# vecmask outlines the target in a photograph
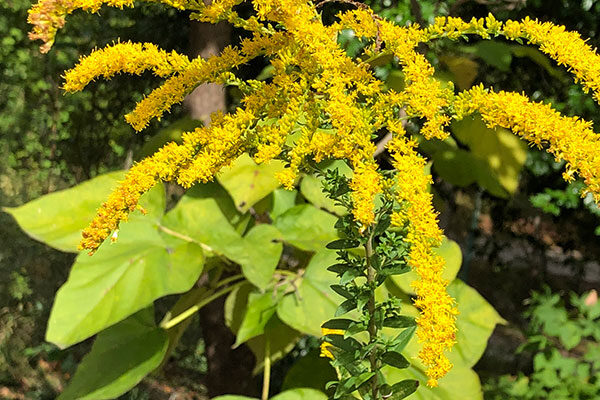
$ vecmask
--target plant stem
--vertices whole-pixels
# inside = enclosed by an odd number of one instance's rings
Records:
[[[230,292],[244,283],[244,281],[237,283],[233,285],[220,290],[205,298],[201,300],[197,303],[181,313],[172,319],[161,323],[160,327],[164,329],[169,329],[178,324],[200,310],[203,307],[211,302],[217,298]]]
[[[369,316],[368,326],[369,340],[369,345],[377,340],[377,328],[375,318],[375,284],[376,272],[371,263],[371,257],[373,254],[372,242],[373,236],[371,233],[365,245],[365,251],[367,270],[367,282],[370,292],[369,299],[367,305]],[[370,368],[375,374],[371,379],[371,388],[373,400],[378,400],[378,389],[379,385],[377,373],[378,372],[377,359],[377,349],[375,346],[369,354]]]
[[[269,339],[265,334],[265,352],[264,363],[263,380],[263,384],[261,400],[268,400],[269,395],[270,377],[271,362],[270,355],[270,343]]]

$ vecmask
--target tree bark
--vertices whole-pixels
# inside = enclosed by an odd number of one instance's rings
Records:
[[[259,397],[259,386],[256,379],[252,375],[252,371],[255,364],[255,357],[249,348],[244,344],[232,350],[231,346],[235,343],[235,337],[224,322],[224,307],[225,297],[221,297],[203,308],[200,312],[199,316],[205,344],[205,352],[208,364],[207,385],[208,393],[211,398],[226,394],[237,394],[255,397]]]
[[[259,397],[259,386],[252,374],[255,363],[254,355],[245,344],[234,349],[231,348],[236,338],[224,322],[224,307],[225,297],[221,297],[206,306],[198,312],[205,345],[205,351],[208,367],[206,380],[208,393],[211,398],[226,394],[236,394]],[[192,22],[190,33],[190,56],[207,58],[220,53],[229,42],[232,28],[226,23],[212,24],[196,22]],[[207,126],[210,122],[211,113],[219,111],[226,111],[226,95],[222,85],[212,84],[204,84],[199,86],[186,98],[185,103],[192,118],[201,120]]]
[[[231,28],[229,24],[223,22],[216,24],[202,23],[193,21],[190,32],[190,52],[192,57],[200,56],[204,58],[219,54],[222,49],[228,44],[231,33]],[[226,110],[226,98],[224,88],[220,85],[211,83],[200,85],[190,94],[186,97],[185,103],[189,110],[190,116],[195,119],[201,120],[207,126],[210,122],[210,116],[213,112]]]

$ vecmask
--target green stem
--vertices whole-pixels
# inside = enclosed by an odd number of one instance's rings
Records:
[[[375,318],[375,287],[376,271],[371,262],[371,257],[373,254],[372,241],[373,237],[371,233],[365,245],[365,251],[367,270],[367,284],[370,290],[370,294],[367,306],[369,317],[368,325],[369,343],[374,343],[377,339],[377,328]],[[377,400],[379,385],[377,371],[378,371],[377,358],[377,349],[375,346],[371,351],[369,355],[370,368],[375,374],[371,379],[371,390],[373,400]]]
[[[160,324],[160,328],[167,330],[178,324],[200,310],[203,307],[211,302],[217,298],[230,292],[242,285],[244,281],[237,283],[233,285],[220,290],[205,298],[201,300],[197,303],[173,318]]]
[[[217,287],[221,287],[226,285],[236,280],[245,278],[243,274],[237,274],[230,277],[224,279],[218,282],[215,286]]]
[[[270,341],[266,334],[265,336],[265,355],[264,360],[263,383],[261,400],[268,400],[269,394],[271,362],[270,355]]]

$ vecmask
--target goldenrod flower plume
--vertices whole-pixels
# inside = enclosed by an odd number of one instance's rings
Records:
[[[81,58],[78,64],[72,69],[65,73],[65,82],[63,89],[69,92],[79,91],[96,78],[101,76],[105,79],[109,79],[120,73],[126,73],[138,75],[149,69],[157,76],[166,77],[186,69],[191,64],[187,56],[181,55],[174,51],[167,52],[150,43],[127,43],[118,43],[92,52],[89,56]]]
[[[412,284],[417,296],[415,304],[422,312],[417,320],[418,328],[417,334],[422,347],[419,356],[426,368],[429,377],[428,386],[437,386],[437,380],[442,378],[453,366],[443,352],[452,348],[456,340],[456,330],[455,323],[458,312],[453,300],[445,290],[449,282],[442,278],[444,263],[443,258],[433,253],[433,249],[441,244],[442,232],[437,223],[437,214],[433,208],[428,186],[431,182],[431,175],[424,175],[425,160],[415,152],[416,142],[406,139],[400,126],[395,125],[395,136],[387,146],[392,156],[394,167],[398,170],[397,179],[397,199],[406,206],[400,212],[393,214],[392,221],[394,225],[402,227],[408,224],[408,233],[406,240],[411,246],[409,252],[409,264],[421,279]]]

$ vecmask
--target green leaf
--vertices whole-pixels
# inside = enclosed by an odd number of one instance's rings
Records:
[[[493,178],[497,180],[508,193],[513,194],[517,188],[519,175],[527,157],[527,147],[525,143],[509,131],[502,128],[489,129],[480,117],[469,117],[452,124],[451,129],[458,139],[469,147],[474,156],[484,161],[493,173]],[[477,180],[486,190],[490,184],[482,174]]]
[[[470,368],[459,365],[455,365],[445,377],[439,380],[439,387],[431,388],[426,385],[428,378],[422,370],[413,366],[403,369],[399,369],[391,367],[383,367],[382,371],[388,382],[400,382],[410,378],[419,381],[419,389],[411,395],[410,400],[457,400],[457,393],[461,400],[483,400],[483,395],[479,378],[475,372]]]
[[[345,314],[357,308],[357,304],[356,300],[350,299],[342,302],[338,307],[335,312],[334,316],[337,317]]]
[[[288,371],[284,379],[282,389],[284,390],[294,388],[310,388],[325,391],[325,386],[329,381],[336,380],[337,376],[335,370],[330,364],[328,359],[319,356],[319,349],[313,349],[295,363]]]
[[[345,319],[340,318],[336,319],[332,319],[322,324],[322,328],[333,329],[339,329],[346,330],[351,324],[355,323],[355,321],[350,319]]]
[[[403,72],[400,70],[394,69],[389,73],[387,78],[385,81],[386,87],[389,89],[395,90],[396,92],[400,92],[404,90],[405,86],[405,78]]]
[[[322,190],[323,186],[323,179],[309,175],[307,175],[302,180],[300,184],[300,191],[305,198],[316,207],[323,209],[340,216],[347,213],[346,209],[342,206],[335,204],[334,200],[330,199]]]
[[[198,127],[202,126],[202,122],[188,117],[184,117],[168,125],[167,127],[159,130],[157,134],[148,139],[144,144],[140,150],[135,156],[135,160],[141,160],[141,159],[152,155],[159,149],[166,144],[173,141],[181,144],[181,137],[184,132],[192,131]]]
[[[398,352],[402,352],[410,341],[416,331],[416,325],[403,330],[394,338],[393,343],[393,350]]]
[[[224,307],[224,317],[226,325],[235,333],[239,330],[245,315],[249,296],[254,290],[253,286],[250,284],[244,284],[233,290],[227,297]]]
[[[277,316],[271,315],[263,329],[263,334],[252,338],[246,342],[254,354],[257,361],[254,372],[259,373],[263,366],[265,357],[265,350],[266,340],[269,340],[270,356],[271,361],[274,362],[280,359],[290,352],[297,342],[300,337],[300,333],[281,322]],[[225,303],[225,321],[232,331],[237,334],[246,316],[249,296],[253,292],[254,288],[249,284],[245,284],[231,292]]]
[[[269,214],[272,219],[276,219],[282,214],[286,211],[294,206],[296,201],[297,193],[299,193],[295,190],[279,189],[275,189],[272,193],[272,200]]]
[[[244,213],[256,203],[281,185],[275,177],[276,173],[283,171],[284,167],[284,162],[277,160],[273,160],[268,163],[262,164],[256,164],[249,155],[243,153],[229,168],[225,168],[217,177],[218,181],[227,191],[233,199],[238,210]]]
[[[308,388],[298,388],[294,389],[288,390],[275,396],[270,399],[272,400],[327,400],[327,396],[323,393],[317,390]]]
[[[321,333],[320,328],[323,323],[333,317],[337,307],[343,298],[331,290],[329,286],[336,282],[336,276],[325,268],[336,261],[336,252],[323,250],[313,256],[299,284],[297,292],[286,295],[278,304],[277,314],[282,321],[300,332],[320,337]]]
[[[384,320],[383,326],[397,329],[410,327],[416,325],[416,321],[413,317],[405,316],[398,316],[394,317],[389,317]]]
[[[57,249],[68,252],[77,252],[77,247],[81,237],[81,232],[95,216],[97,210],[106,199],[110,193],[124,177],[125,171],[117,171],[102,175],[71,188],[46,195],[17,208],[7,208],[3,210],[12,215],[24,231],[31,237]],[[146,219],[162,215],[165,202],[163,185],[158,185],[143,197],[140,204],[151,214]],[[143,216],[138,210],[130,215],[130,224]]]
[[[453,281],[461,267],[462,261],[462,253],[459,245],[451,239],[444,237],[441,246],[435,249],[435,253],[443,257],[446,263],[445,268],[442,274],[443,278],[449,281]],[[416,273],[411,271],[401,275],[395,275],[391,277],[394,283],[406,293],[415,293],[410,284],[414,281],[418,279]]]
[[[269,291],[261,294],[256,292],[250,293],[245,314],[236,335],[236,341],[233,347],[236,347],[250,339],[263,333],[266,325],[270,318],[275,314],[277,301],[274,293]]]
[[[230,197],[222,187],[215,183],[197,184],[187,191],[174,208],[165,215],[161,224],[166,227],[172,229],[181,234],[188,236],[219,253],[221,247],[225,247],[230,243],[239,240],[240,235],[234,228],[230,221],[239,219],[239,215]]]
[[[358,247],[360,244],[360,242],[356,240],[348,239],[338,239],[331,242],[326,245],[326,248],[331,249],[349,249]]]
[[[419,382],[416,380],[405,380],[395,384],[391,386],[392,395],[388,400],[400,400],[405,398],[415,392],[419,386]]]
[[[309,204],[303,204],[291,208],[281,215],[274,221],[274,225],[281,233],[285,241],[302,250],[311,251],[320,251],[330,242],[338,238],[337,233],[334,227],[336,221],[336,217]]]
[[[477,291],[460,280],[456,279],[448,287],[448,293],[457,301],[459,313],[457,320],[457,345],[448,354],[450,361],[456,364],[461,364],[472,367],[482,355],[487,345],[488,340],[497,324],[505,324],[506,322],[497,312]]]
[[[323,191],[323,177],[317,177],[310,175],[305,175],[300,184],[300,191],[307,200],[315,206],[340,216],[347,214],[347,210],[342,206],[336,205],[334,200],[330,199]],[[324,171],[337,169],[341,175],[348,177],[352,176],[352,171],[344,161],[340,160],[335,160],[322,163],[318,166]]]
[[[548,56],[547,56],[537,49],[530,46],[522,45],[513,45],[509,47],[514,56],[519,57],[527,57],[529,58],[547,71],[551,77],[561,80],[563,82],[568,81],[568,75],[561,69],[555,66],[550,60]]]
[[[296,345],[301,336],[300,332],[283,323],[275,314],[268,322],[264,330],[264,334],[250,339],[247,343],[255,356],[257,363],[253,371],[254,375],[260,373],[264,366],[266,343],[267,339],[269,342],[269,357],[272,364],[289,354]]]
[[[197,245],[180,239],[164,237],[156,229],[155,225],[150,220],[143,222],[124,224],[120,232],[120,238],[115,244],[103,244],[94,255],[80,254],[75,261],[67,281],[58,291],[50,316],[46,339],[60,347],[65,347],[81,341],[150,305],[155,300],[168,294],[179,293],[189,290],[198,279],[203,268],[203,250]]]
[[[216,184],[207,185],[198,185],[186,194],[172,210],[166,215],[162,224],[166,227],[192,239],[217,255],[221,255],[241,265],[245,277],[260,288],[264,288],[270,281],[280,257],[282,249],[281,236],[277,229],[270,225],[264,224],[255,226],[243,239],[230,223],[226,213],[232,214],[232,209],[226,206],[230,197]]]
[[[133,387],[145,376],[156,368],[162,361],[167,349],[168,343],[167,335],[165,331],[156,327],[152,308],[148,308],[137,313],[99,334],[90,351],[83,359],[65,391],[59,396],[58,400],[81,399],[113,399],[124,393]]]
[[[387,364],[396,368],[401,368],[399,369],[407,368],[410,364],[406,358],[399,353],[394,351],[386,351],[381,357],[381,361]]]
[[[564,346],[566,350],[570,350],[579,344],[582,338],[582,331],[580,327],[575,322],[569,321],[562,326],[559,334],[559,338],[561,342]]]
[[[449,138],[442,142],[425,141],[419,146],[433,158],[433,166],[437,174],[444,180],[454,185],[464,187],[476,183],[493,195],[504,198],[508,197],[507,191],[502,187],[495,174],[485,159],[479,157],[472,152],[457,148],[453,139]]]
[[[444,63],[455,78],[456,83],[459,89],[464,90],[470,88],[476,77],[477,77],[479,64],[469,58],[462,56],[451,56],[447,55],[439,58]]]
[[[476,54],[484,60],[488,64],[495,67],[501,71],[507,72],[510,71],[510,67],[512,60],[512,55],[511,46],[501,42],[492,40],[485,40],[478,42],[475,46],[476,50]]]
[[[457,302],[459,313],[457,317],[457,343],[447,355],[451,362],[455,365],[463,365],[467,367],[471,367],[476,364],[486,348],[488,340],[497,324],[505,322],[491,305],[475,290],[456,278],[448,287],[448,292]],[[407,346],[404,354],[410,359],[418,354],[420,346],[414,336]],[[414,315],[418,314],[417,310],[412,305],[404,305],[402,309],[403,313]]]
[[[230,247],[226,250],[225,254],[234,261],[241,265],[243,274],[248,280],[259,288],[263,289],[271,282],[273,274],[277,266],[283,250],[281,234],[273,225],[264,224],[254,226],[243,239],[239,240],[238,244]]]

